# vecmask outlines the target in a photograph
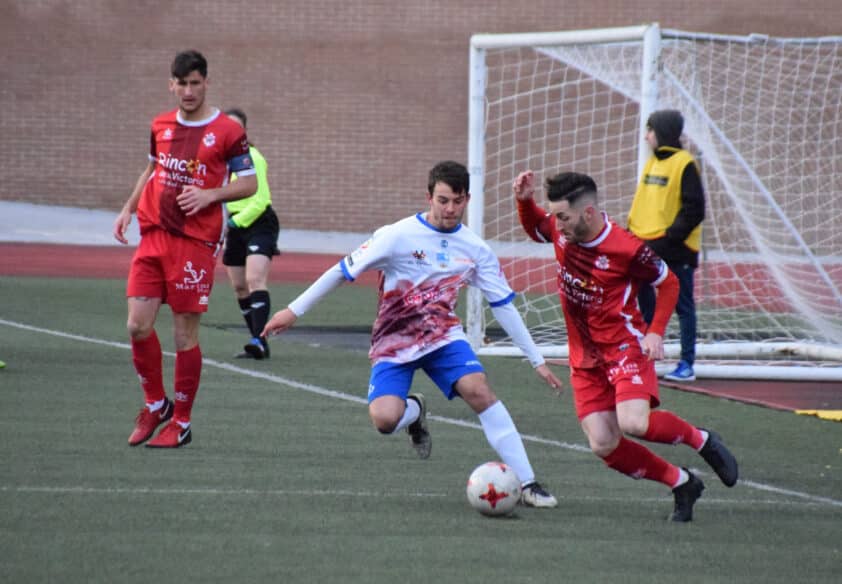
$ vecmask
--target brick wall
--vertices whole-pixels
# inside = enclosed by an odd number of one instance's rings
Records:
[[[196,47],[208,57],[211,83],[208,100],[221,107],[239,106],[249,114],[250,137],[268,159],[273,197],[284,228],[367,231],[422,208],[427,169],[440,158],[466,159],[468,42],[472,33],[538,31],[634,25],[658,20],[664,28],[735,34],[762,33],[780,36],[818,36],[840,34],[842,21],[836,0],[769,2],[762,0],[691,2],[600,0],[577,3],[555,1],[403,0],[251,0],[247,2],[186,2],[182,0],[130,2],[39,0],[5,1],[0,28],[0,199],[118,210],[145,166],[150,118],[175,104],[167,91],[169,64],[177,50]]]

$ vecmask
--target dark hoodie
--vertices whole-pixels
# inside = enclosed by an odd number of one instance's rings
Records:
[[[681,182],[681,207],[672,225],[667,228],[665,237],[647,242],[652,249],[669,264],[677,263],[688,264],[694,267],[698,266],[698,254],[683,244],[693,229],[703,221],[705,213],[705,204],[704,193],[699,173],[695,164],[688,164],[683,171]],[[651,114],[646,125],[653,130],[657,138],[658,146],[654,154],[660,161],[670,157],[678,150],[682,149],[680,138],[683,131],[684,120],[682,114],[676,110],[660,110]]]

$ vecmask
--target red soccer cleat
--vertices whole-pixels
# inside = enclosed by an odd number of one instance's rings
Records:
[[[147,443],[145,447],[154,448],[176,448],[191,443],[192,437],[191,427],[182,428],[180,424],[173,419],[155,438]]]
[[[173,414],[173,404],[169,399],[165,398],[165,403],[161,408],[151,413],[145,405],[136,417],[134,429],[128,440],[129,446],[136,446],[148,440],[159,426],[169,420]]]

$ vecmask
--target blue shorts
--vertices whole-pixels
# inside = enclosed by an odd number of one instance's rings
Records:
[[[414,361],[406,363],[380,362],[372,368],[368,392],[368,402],[385,395],[393,395],[405,399],[409,393],[415,370],[421,368],[439,388],[448,400],[457,396],[454,386],[459,379],[471,373],[484,372],[484,368],[467,342],[460,340],[448,344]]]

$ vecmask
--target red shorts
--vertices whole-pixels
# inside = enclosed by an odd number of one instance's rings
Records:
[[[612,356],[612,360],[599,367],[585,369],[571,367],[571,384],[573,391],[576,413],[579,420],[594,412],[615,410],[616,403],[633,399],[648,399],[652,408],[659,406],[659,389],[658,380],[653,361],[649,360],[640,350],[639,346],[635,344]]]
[[[137,297],[160,298],[176,313],[202,313],[207,311],[215,271],[217,246],[212,247],[193,239],[173,235],[162,229],[153,229],[143,235],[132,260],[127,285],[127,297]]]

